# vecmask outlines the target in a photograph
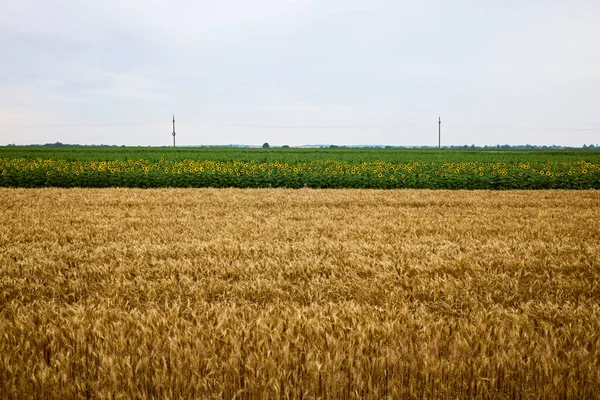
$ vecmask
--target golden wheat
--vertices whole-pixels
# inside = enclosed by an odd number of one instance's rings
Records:
[[[0,189],[0,397],[8,399],[33,398],[468,398],[590,398],[600,391],[600,191],[513,191],[509,192],[316,190],[160,190]]]

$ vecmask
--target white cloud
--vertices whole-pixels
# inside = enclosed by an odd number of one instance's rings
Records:
[[[578,6],[576,1],[557,5],[545,5],[530,9],[520,18],[518,23],[510,27],[489,44],[487,54],[488,68],[497,75],[505,75],[512,78],[531,79],[543,81],[566,82],[599,77],[600,63],[600,46],[597,46],[598,28],[597,19],[600,14],[600,4],[584,7]]]
[[[83,92],[88,96],[104,96],[126,100],[139,100],[146,101],[165,100],[169,98],[162,90],[158,88],[155,81],[142,75],[142,72],[133,71],[125,73],[118,73],[95,71],[85,71],[89,81],[100,82]]]
[[[0,3],[0,44],[5,55],[0,70],[0,128],[4,142],[14,142],[16,133],[6,124],[7,115],[25,116],[31,125],[57,125],[66,120],[75,127],[30,130],[25,137],[34,142],[52,141],[52,135],[86,143],[162,144],[163,125],[120,128],[118,122],[146,123],[167,120],[172,112],[181,117],[182,143],[277,143],[300,144],[306,142],[421,144],[435,142],[436,118],[440,112],[445,121],[460,121],[481,127],[454,124],[446,129],[446,143],[483,144],[537,142],[581,144],[590,142],[594,132],[552,133],[531,129],[521,131],[484,128],[481,124],[540,127],[599,122],[600,51],[595,42],[600,33],[596,20],[600,12],[600,3],[581,0],[571,2],[534,0],[497,2],[445,1],[333,0],[329,1],[255,0],[194,1],[123,0],[89,1],[71,0],[5,0]],[[251,126],[360,126],[346,129],[270,129]],[[416,116],[433,124],[409,126],[404,122]],[[100,125],[109,120],[110,129]]]

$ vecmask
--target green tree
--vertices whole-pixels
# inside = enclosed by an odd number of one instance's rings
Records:
[[[262,146],[262,148],[270,148],[270,144],[269,146],[268,142],[265,142]]]

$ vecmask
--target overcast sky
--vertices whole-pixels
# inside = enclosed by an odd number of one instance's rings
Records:
[[[550,144],[577,146],[600,142],[600,0],[457,0],[451,1],[349,0],[0,0],[0,144],[22,144],[54,142],[91,144],[168,145],[172,143],[171,113],[176,115],[178,144],[253,144],[292,145],[324,143],[345,144],[437,145],[438,115],[442,117],[442,143],[447,145]]]

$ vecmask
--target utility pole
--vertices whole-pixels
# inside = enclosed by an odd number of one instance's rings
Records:
[[[175,118],[173,114],[173,133],[172,131],[173,139],[173,147],[177,146],[176,145],[175,140],[176,133],[175,130]]]
[[[439,116],[438,123],[438,150],[442,149],[441,148],[441,116]]]

